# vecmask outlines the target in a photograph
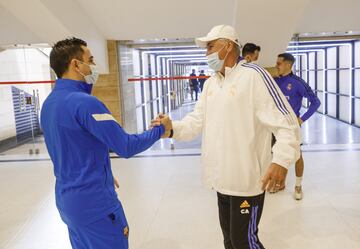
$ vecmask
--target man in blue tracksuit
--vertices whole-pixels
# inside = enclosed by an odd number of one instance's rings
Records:
[[[57,75],[58,79],[54,89],[44,102],[41,113],[41,123],[48,151],[54,166],[54,172],[56,179],[55,194],[57,207],[61,217],[68,227],[71,244],[74,249],[127,249],[129,229],[122,206],[116,195],[114,184],[118,185],[112,174],[109,155],[110,149],[124,158],[128,158],[147,149],[163,136],[169,136],[168,125],[165,123],[139,135],[130,135],[126,133],[113,117],[104,104],[95,97],[90,95],[92,88],[98,77],[93,57],[85,42],[75,37],[57,42],[50,53],[50,65]]]
[[[280,76],[275,78],[276,82],[290,104],[298,118],[300,126],[314,114],[319,107],[321,103],[319,99],[306,82],[301,78],[297,76],[292,73],[292,67],[295,61],[294,56],[288,53],[284,53],[279,55],[278,55],[276,67]],[[294,194],[296,200],[301,200],[303,196],[302,187],[301,188],[302,179],[304,168],[304,161],[302,155],[295,165],[296,169],[296,177],[295,196]],[[300,116],[300,111],[302,104],[303,98],[307,98],[310,103],[308,110],[303,114],[305,115]],[[282,190],[283,188],[286,186],[282,186]]]

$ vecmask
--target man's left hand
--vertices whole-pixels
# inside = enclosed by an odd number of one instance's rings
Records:
[[[120,186],[118,181],[115,177],[113,178],[114,182],[115,189],[118,189]]]

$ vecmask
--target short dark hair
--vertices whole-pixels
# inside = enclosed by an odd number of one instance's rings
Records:
[[[294,56],[292,54],[288,53],[283,53],[278,55],[279,58],[283,58],[283,60],[291,63],[292,66],[294,64],[296,60]]]
[[[63,74],[68,70],[69,64],[73,58],[78,59],[82,61],[82,58],[84,51],[81,46],[87,46],[86,42],[78,38],[72,37],[73,38],[68,38],[64,40],[58,41],[52,48],[50,55],[50,66],[55,72],[58,78],[62,78]]]
[[[249,54],[253,54],[256,50],[260,52],[261,51],[261,47],[253,43],[246,43],[242,49],[242,56],[244,57]]]

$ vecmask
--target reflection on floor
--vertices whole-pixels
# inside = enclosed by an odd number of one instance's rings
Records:
[[[260,236],[267,249],[349,249],[360,248],[360,129],[321,115],[317,115],[303,126],[305,167],[304,186],[305,199],[296,202],[292,197],[294,182],[294,167],[289,170],[286,190],[276,195],[267,195],[263,216],[260,227]],[[213,191],[205,189],[201,184],[200,147],[200,138],[191,143],[175,143],[175,151],[171,151],[169,140],[160,142],[152,149],[142,153],[139,157],[127,160],[116,158],[112,158],[112,167],[121,184],[118,194],[123,204],[131,227],[130,248],[135,249],[218,249],[223,248],[217,213],[216,195]],[[59,218],[54,202],[54,179],[51,162],[42,143],[38,143],[42,154],[28,156],[29,144],[3,153],[0,157],[0,195],[3,201],[0,206],[0,248],[13,249],[70,249],[66,227]],[[172,113],[172,118],[177,119],[182,117],[193,108],[192,104]]]

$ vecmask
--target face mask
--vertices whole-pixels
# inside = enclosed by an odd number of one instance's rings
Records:
[[[84,75],[82,72],[78,71],[84,78],[86,83],[88,84],[95,85],[97,80],[99,76],[99,75],[96,65],[90,65],[83,62],[80,62],[90,67],[91,72],[92,73],[88,75]]]
[[[220,72],[223,67],[225,60],[229,52],[228,52],[223,60],[222,61],[219,57],[219,53],[226,45],[217,52],[215,52],[207,56],[207,60],[209,67],[215,71],[216,72]]]

